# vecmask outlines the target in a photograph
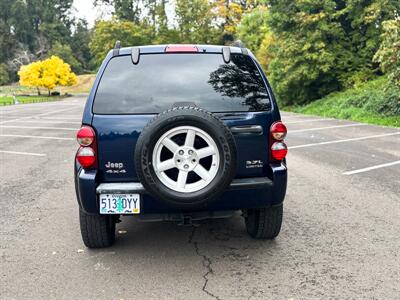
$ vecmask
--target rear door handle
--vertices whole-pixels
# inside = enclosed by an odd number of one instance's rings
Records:
[[[263,134],[263,130],[262,126],[258,125],[242,125],[240,126],[234,126],[230,128],[232,133],[235,134],[250,134],[259,135]]]

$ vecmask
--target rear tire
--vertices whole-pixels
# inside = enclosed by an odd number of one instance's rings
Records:
[[[260,208],[252,209],[247,209],[245,216],[245,223],[248,234],[252,237],[256,239],[273,239],[279,235],[281,227],[283,214],[283,204],[280,205]]]
[[[82,238],[84,243],[86,247],[91,248],[102,248],[111,246],[115,240],[115,220],[113,216],[107,215],[93,215],[87,214],[80,209],[79,211],[80,225]]]

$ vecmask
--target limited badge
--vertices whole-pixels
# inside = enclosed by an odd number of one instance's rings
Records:
[[[249,160],[247,161],[246,162],[246,168],[262,168],[263,166],[263,162],[260,160]]]

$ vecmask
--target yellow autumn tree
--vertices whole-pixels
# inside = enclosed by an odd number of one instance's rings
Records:
[[[215,2],[217,15],[221,20],[223,29],[225,32],[232,35],[236,33],[236,27],[240,22],[242,15],[244,11],[243,7],[238,3],[232,0],[219,0]]]
[[[19,83],[23,86],[33,87],[37,88],[39,96],[40,94],[40,87],[48,89],[48,94],[50,95],[51,90],[58,86],[69,86],[77,84],[77,77],[71,70],[70,65],[66,63],[60,58],[56,56],[51,56],[50,58],[42,61],[38,61],[21,67],[18,73],[20,79]]]

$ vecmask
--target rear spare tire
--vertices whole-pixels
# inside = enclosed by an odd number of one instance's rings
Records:
[[[208,203],[218,197],[230,185],[236,170],[236,148],[233,136],[228,127],[218,118],[209,112],[196,107],[175,107],[158,115],[149,122],[140,135],[137,142],[135,152],[135,165],[137,174],[146,191],[156,198],[176,207],[185,208],[203,207]]]

